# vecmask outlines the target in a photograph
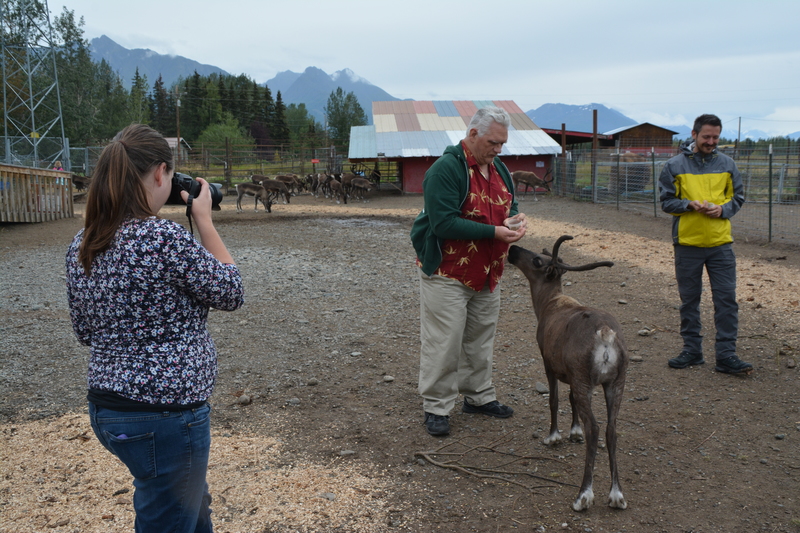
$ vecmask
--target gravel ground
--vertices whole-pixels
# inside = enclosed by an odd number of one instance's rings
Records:
[[[552,449],[540,444],[549,419],[543,367],[535,343],[535,323],[526,280],[510,265],[503,282],[503,306],[496,344],[496,379],[500,399],[517,409],[514,417],[505,421],[453,412],[451,436],[438,440],[425,434],[416,383],[418,368],[418,280],[407,232],[422,203],[421,197],[380,194],[367,203],[341,205],[304,195],[273,207],[273,213],[237,213],[230,197],[214,218],[245,279],[246,305],[236,313],[212,312],[208,321],[220,355],[220,375],[213,401],[214,447],[209,475],[218,532],[492,531],[800,531],[800,404],[797,398],[796,348],[800,345],[800,254],[795,246],[737,244],[741,314],[740,356],[757,367],[749,378],[716,374],[711,365],[674,372],[665,364],[680,348],[668,220],[550,197],[521,201],[521,209],[532,217],[531,232],[520,244],[531,249],[549,248],[562,233],[575,236],[560,253],[569,264],[613,259],[614,268],[567,274],[564,291],[583,303],[612,311],[622,323],[632,360],[618,428],[621,481],[630,508],[621,512],[604,506],[609,475],[603,449],[597,459],[594,507],[582,515],[569,510],[583,467],[583,445],[566,443]],[[95,441],[86,419],[84,374],[88,353],[72,335],[64,292],[63,258],[68,243],[83,222],[78,218],[41,224],[0,225],[0,453],[4,475],[0,476],[0,531],[128,531],[132,525],[130,476]],[[562,429],[568,426],[569,404],[561,387]],[[168,208],[161,214],[185,223],[181,208]],[[597,419],[605,420],[601,394],[594,403]],[[704,324],[712,324],[710,302],[703,305]],[[713,352],[713,332],[706,337],[707,361]]]

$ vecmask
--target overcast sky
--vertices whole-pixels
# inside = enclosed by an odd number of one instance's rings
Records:
[[[574,0],[424,0],[284,0],[172,1],[48,0],[52,15],[61,13],[64,5],[84,20],[87,40],[104,34],[125,48],[146,48],[162,54],[179,55],[238,74],[246,74],[261,84],[285,69],[300,73],[311,65],[330,73],[347,68],[398,98],[421,100],[514,100],[525,112],[546,103],[587,104],[596,102],[609,106],[640,122],[652,122],[663,126],[688,125],[701,113],[718,113],[728,134],[736,132],[740,116],[743,130],[759,130],[779,136],[800,130],[800,0],[741,1],[627,0],[584,1]]]

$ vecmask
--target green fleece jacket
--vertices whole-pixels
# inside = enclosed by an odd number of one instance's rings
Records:
[[[422,271],[429,277],[435,272],[442,260],[442,242],[446,239],[456,239],[461,240],[494,238],[495,230],[494,226],[462,218],[462,207],[467,198],[470,182],[467,161],[460,142],[457,146],[448,146],[442,156],[436,160],[426,173],[423,182],[424,208],[413,224],[410,237],[418,258],[422,264]],[[506,166],[496,156],[494,163],[507,188],[512,194],[511,216],[518,214],[518,207],[511,175]]]

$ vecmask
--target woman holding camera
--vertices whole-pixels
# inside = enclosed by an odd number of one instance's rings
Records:
[[[73,328],[80,342],[91,348],[88,375],[88,399],[91,424],[99,441],[126,465],[134,477],[136,532],[212,532],[206,475],[210,444],[209,398],[217,375],[217,355],[206,325],[209,308],[234,311],[244,303],[241,276],[212,222],[209,184],[200,178],[201,192],[190,205],[201,243],[179,224],[156,216],[171,194],[173,170],[172,152],[162,135],[145,125],[132,125],[121,131],[103,151],[94,170],[86,204],[85,227],[74,238],[66,256],[67,290]]]

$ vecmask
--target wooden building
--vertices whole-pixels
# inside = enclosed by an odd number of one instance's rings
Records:
[[[465,137],[467,125],[478,109],[489,106],[496,106],[505,109],[511,117],[508,142],[504,146],[500,156],[510,171],[519,170],[533,171],[543,177],[551,166],[553,157],[561,152],[561,147],[543,131],[512,101],[410,101],[372,102],[373,125],[352,127],[350,135],[350,146],[348,156],[352,164],[372,168],[376,162],[382,165],[390,162],[398,170],[396,180],[403,192],[421,193],[424,174],[449,145],[456,145]]]
[[[610,131],[604,133],[604,135],[612,137],[613,143],[610,147],[618,147],[620,152],[649,153],[653,148],[656,153],[671,153],[673,150],[673,137],[677,132],[645,122],[632,126],[620,128]]]
[[[74,213],[71,176],[70,172],[0,164],[0,222],[41,222],[73,217]]]

